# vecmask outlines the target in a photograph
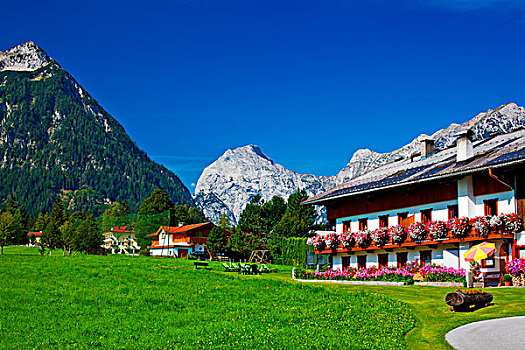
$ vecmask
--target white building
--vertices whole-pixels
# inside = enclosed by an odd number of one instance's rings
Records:
[[[525,130],[521,129],[510,133],[472,142],[468,132],[457,134],[457,146],[438,151],[434,149],[433,141],[427,137],[421,139],[421,154],[385,165],[307,200],[304,204],[326,205],[328,219],[337,234],[370,230],[397,225],[409,226],[413,222],[446,221],[455,217],[473,217],[517,213],[523,218],[525,203]],[[408,261],[419,260],[424,264],[435,263],[454,268],[466,268],[468,264],[464,259],[464,253],[472,246],[484,241],[496,242],[496,253],[493,258],[482,261],[482,272],[502,272],[507,261],[515,257],[525,257],[525,232],[513,232],[499,228],[482,237],[474,228],[465,237],[457,238],[450,231],[446,237],[438,240],[428,237],[419,243],[408,237],[402,244],[395,244],[390,240],[380,247],[373,242],[367,247],[354,246],[350,248],[325,249],[316,253],[331,254],[333,269],[350,266],[358,268],[373,265],[402,265]]]

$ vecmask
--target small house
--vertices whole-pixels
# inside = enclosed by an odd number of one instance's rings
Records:
[[[206,251],[206,245],[208,236],[212,229],[216,227],[213,223],[209,222],[190,225],[182,225],[177,227],[171,226],[162,226],[154,233],[147,236],[154,239],[151,246],[149,246],[151,256],[177,257],[184,258],[189,254]]]
[[[103,233],[104,237],[104,243],[102,247],[112,254],[120,254],[133,255],[137,253],[140,249],[136,241],[135,233],[132,229],[127,226],[120,227],[112,227],[110,231]]]

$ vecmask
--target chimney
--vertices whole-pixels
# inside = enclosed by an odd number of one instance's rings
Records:
[[[420,142],[421,146],[421,159],[424,159],[432,155],[435,151],[434,142],[433,138],[430,137],[424,134],[423,134],[418,137],[418,141]]]
[[[470,129],[465,129],[455,134],[456,138],[457,138],[456,147],[457,154],[456,161],[459,162],[465,161],[471,159],[474,155],[473,147],[472,142],[469,137],[474,134]]]

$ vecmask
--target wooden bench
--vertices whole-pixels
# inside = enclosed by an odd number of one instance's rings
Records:
[[[203,268],[207,270],[211,270],[212,269],[208,267],[208,263],[206,262],[201,262],[198,261],[194,262],[194,269],[198,269]]]

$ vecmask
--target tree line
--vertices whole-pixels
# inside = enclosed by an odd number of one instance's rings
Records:
[[[40,233],[39,245],[42,256],[46,251],[62,250],[64,255],[74,252],[81,252],[92,254],[101,252],[101,247],[103,243],[103,233],[108,231],[115,226],[127,226],[135,231],[136,239],[141,248],[146,248],[152,241],[145,236],[156,231],[160,226],[177,225],[181,222],[188,224],[201,223],[207,220],[200,209],[183,205],[174,205],[170,198],[164,190],[156,189],[149,196],[141,202],[136,212],[132,211],[126,200],[107,204],[102,214],[96,218],[93,212],[72,211],[67,209],[67,200],[60,196],[56,197],[50,212],[46,213],[39,213],[35,218],[27,213],[23,205],[19,205],[14,195],[11,192],[4,209],[0,209],[0,245],[2,255],[4,245],[20,245],[36,242],[36,235],[28,235],[29,231]]]
[[[304,189],[298,189],[290,195],[287,201],[277,195],[265,202],[259,194],[252,197],[245,207],[239,219],[237,226],[231,226],[228,215],[222,214],[217,224],[218,228],[211,231],[207,243],[207,249],[212,255],[225,252],[228,256],[238,259],[247,258],[253,250],[266,250],[270,252],[274,261],[280,259],[282,247],[281,242],[283,238],[298,237],[308,237],[313,235],[313,230],[323,228],[315,223],[316,213],[312,206],[300,205],[309,197]],[[223,229],[232,233],[228,238]]]

